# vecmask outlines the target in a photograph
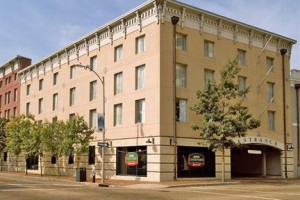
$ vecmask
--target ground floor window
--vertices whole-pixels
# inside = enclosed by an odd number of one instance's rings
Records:
[[[179,178],[188,177],[215,177],[215,153],[211,150],[207,148],[203,147],[180,147],[179,145],[178,150],[178,176]]]
[[[38,165],[39,161],[38,157],[39,158],[38,156],[30,156],[30,157],[26,159],[26,165],[27,169],[32,170],[38,170]]]
[[[8,153],[6,152],[5,151],[3,157],[5,158],[2,160],[7,161]]]
[[[147,147],[145,146],[141,146],[139,147],[118,147],[117,150],[117,175],[126,175],[143,176],[147,176]]]

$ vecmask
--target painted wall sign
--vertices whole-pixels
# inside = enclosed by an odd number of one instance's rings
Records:
[[[237,138],[234,140],[236,143],[245,144],[262,144],[274,147],[275,148],[282,150],[284,150],[284,145],[283,143],[276,140],[274,140],[269,138],[261,137],[257,137],[253,136],[251,137],[247,137]]]
[[[125,159],[125,165],[130,166],[134,166],[138,165],[138,154],[135,152],[128,152],[127,154],[126,152]]]
[[[193,167],[201,167],[205,165],[205,159],[203,154],[197,153],[191,153],[193,154],[189,154],[188,159],[188,166]]]

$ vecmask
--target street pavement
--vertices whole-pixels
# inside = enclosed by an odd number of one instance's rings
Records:
[[[154,182],[129,181],[121,180],[106,180],[105,183],[110,187],[99,187],[100,180],[97,179],[96,183],[92,183],[90,179],[86,182],[76,182],[75,177],[40,177],[36,175],[26,175],[18,173],[0,173],[0,200],[15,200],[30,200],[34,199],[47,200],[63,200],[67,199],[78,200],[84,199],[85,200],[96,199],[115,200],[119,199],[130,200],[135,200],[139,199],[146,200],[180,200],[184,199],[191,200],[199,199],[203,200],[222,199],[226,200],[243,199],[281,200],[300,200],[300,179],[265,179],[261,178],[257,179],[233,179],[223,183],[218,180],[183,180],[163,182],[158,183]]]

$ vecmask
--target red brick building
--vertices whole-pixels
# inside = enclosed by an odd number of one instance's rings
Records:
[[[0,117],[4,117],[8,118],[13,115],[19,115],[20,97],[20,87],[19,80],[17,74],[18,71],[23,69],[30,65],[31,65],[31,59],[17,55],[17,56],[9,61],[3,65],[0,66]]]

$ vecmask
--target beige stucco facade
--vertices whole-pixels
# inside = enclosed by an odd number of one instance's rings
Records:
[[[229,61],[236,58],[238,50],[246,51],[245,65],[241,66],[240,76],[246,77],[246,85],[250,87],[250,92],[244,100],[243,105],[248,107],[253,116],[261,119],[261,127],[250,132],[243,142],[270,150],[277,149],[276,155],[270,155],[263,150],[263,158],[259,158],[261,166],[257,170],[260,175],[274,175],[270,170],[271,165],[276,168],[275,176],[284,176],[285,165],[289,177],[293,177],[292,152],[288,151],[285,160],[284,147],[282,60],[280,49],[286,48],[288,51],[285,57],[286,112],[290,112],[289,71],[289,62],[292,45],[297,41],[291,39],[183,4],[171,1],[149,1],[139,7],[80,39],[24,70],[19,73],[21,81],[21,113],[29,112],[35,115],[37,120],[50,120],[56,116],[62,120],[68,120],[71,114],[77,113],[84,116],[87,122],[90,122],[90,110],[96,109],[96,113],[102,113],[102,85],[96,76],[88,70],[77,67],[75,77],[70,78],[70,66],[80,63],[84,65],[90,65],[90,58],[97,55],[97,66],[95,70],[100,76],[105,78],[105,120],[106,140],[110,145],[105,151],[105,169],[107,178],[128,179],[135,179],[153,181],[173,180],[175,178],[188,178],[184,170],[178,172],[181,167],[179,160],[181,152],[203,150],[209,154],[213,167],[208,178],[221,178],[221,153],[208,150],[205,142],[200,139],[199,134],[191,129],[191,125],[200,119],[189,108],[196,103],[196,91],[204,89],[205,80],[204,73],[206,69],[214,71],[214,79],[218,81],[220,69]],[[121,158],[117,155],[126,147],[142,147],[146,153],[147,158],[146,167],[146,175],[140,176],[131,174],[124,176]],[[176,26],[176,33],[186,36],[186,50],[176,50],[176,63],[186,66],[186,88],[175,88],[174,69],[173,26],[171,22],[171,16],[177,16],[181,19]],[[175,122],[174,110],[175,106],[174,93],[177,98],[186,100],[186,122]],[[96,130],[91,145],[96,145],[96,159],[95,164],[98,176],[100,176],[101,162],[101,150],[97,146],[97,142],[102,140],[102,133]],[[136,100],[145,99],[144,122],[136,124]],[[136,90],[136,68],[144,64],[144,87]],[[232,172],[232,150],[226,150],[226,178],[231,178]],[[136,54],[136,41],[139,36],[145,36],[145,51]],[[122,124],[115,126],[115,105],[122,105]],[[122,93],[115,94],[115,77],[117,73],[122,73]],[[204,41],[212,42],[214,46],[212,58],[204,55]],[[268,111],[273,111],[275,115],[275,130],[269,132]],[[96,100],[90,101],[90,82],[97,80]],[[274,101],[270,103],[267,96],[269,82],[274,84]],[[115,61],[115,48],[123,45],[123,59]],[[273,58],[274,69],[269,73],[266,65],[266,57]],[[70,106],[70,88],[76,88],[74,105]],[[291,128],[287,125],[286,132],[286,142],[291,143]],[[53,94],[58,94],[58,109],[53,110]],[[64,165],[67,170],[66,174],[74,174],[74,165]],[[50,172],[51,164],[45,158],[44,173]],[[92,166],[87,164],[87,159],[83,159],[82,166],[86,166],[89,173]],[[53,75],[58,72],[57,84],[53,86]],[[286,114],[286,123],[291,124],[291,116]],[[39,82],[43,78],[43,88],[39,91]],[[205,176],[197,175],[197,178],[206,178]],[[26,93],[30,84],[30,94]],[[39,111],[39,98],[42,102]],[[149,137],[152,143],[146,143]],[[257,139],[249,140],[250,136]],[[242,173],[242,169],[235,172]]]

